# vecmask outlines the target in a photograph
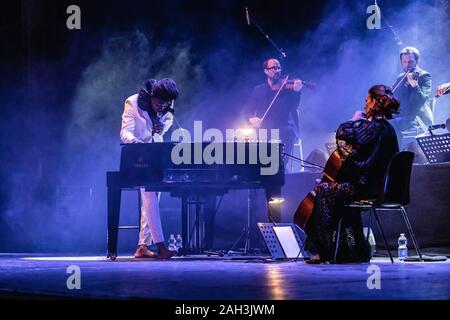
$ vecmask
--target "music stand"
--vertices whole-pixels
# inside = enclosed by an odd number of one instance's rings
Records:
[[[270,251],[273,260],[282,259],[296,259],[302,256],[302,252],[304,248],[304,241],[297,231],[297,229],[293,223],[258,223],[258,227],[269,251]]]
[[[450,133],[439,135],[433,135],[421,137],[417,137],[416,139],[418,143],[425,155],[430,164],[442,163],[445,162],[450,162]]]

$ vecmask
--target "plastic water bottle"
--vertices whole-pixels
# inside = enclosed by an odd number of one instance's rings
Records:
[[[400,261],[404,261],[408,256],[407,239],[404,233],[401,233],[399,238],[398,241],[398,258]]]
[[[176,251],[176,240],[173,234],[171,234],[168,240],[168,250],[172,251]]]
[[[183,242],[182,241],[182,237],[179,233],[176,238],[176,251],[179,252],[181,251],[179,250],[181,250],[183,246],[182,247]]]

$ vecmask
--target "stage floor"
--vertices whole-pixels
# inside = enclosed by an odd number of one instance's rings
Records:
[[[125,299],[214,300],[218,299],[267,300],[330,299],[450,299],[450,262],[397,262],[392,265],[387,258],[374,258],[370,264],[320,265],[310,265],[300,261],[268,261],[241,256],[222,257],[212,256],[202,256],[180,257],[165,261],[151,260],[140,260],[129,257],[120,257],[114,262],[106,260],[104,256],[62,257],[54,255],[0,254],[0,297],[12,298],[16,295],[63,297],[72,297],[110,299]],[[68,271],[69,266],[79,266],[80,289],[68,289],[67,282],[74,284],[75,273]],[[369,289],[367,283],[374,283],[374,270],[379,270],[381,289]]]

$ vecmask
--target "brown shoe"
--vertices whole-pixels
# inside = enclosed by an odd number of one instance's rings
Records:
[[[167,249],[158,249],[158,253],[157,258],[160,259],[169,259],[175,255],[176,255],[176,253],[175,251],[171,251]]]
[[[139,245],[134,255],[135,258],[158,258],[158,256],[153,252],[146,247],[148,246],[143,245]]]

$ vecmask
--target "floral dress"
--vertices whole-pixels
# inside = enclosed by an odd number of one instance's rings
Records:
[[[374,198],[378,189],[389,161],[398,150],[398,146],[395,131],[391,125],[383,118],[372,121],[365,120],[351,121],[341,124],[336,133],[337,147],[343,163],[339,172],[336,182],[321,182],[315,189],[316,194],[313,213],[307,222],[305,230],[308,236],[306,250],[313,254],[319,254],[321,261],[333,261],[336,244],[338,222],[342,217],[339,251],[335,262],[366,262],[370,260],[370,247],[363,234],[362,222],[359,209],[346,207],[346,204],[358,199]]]

